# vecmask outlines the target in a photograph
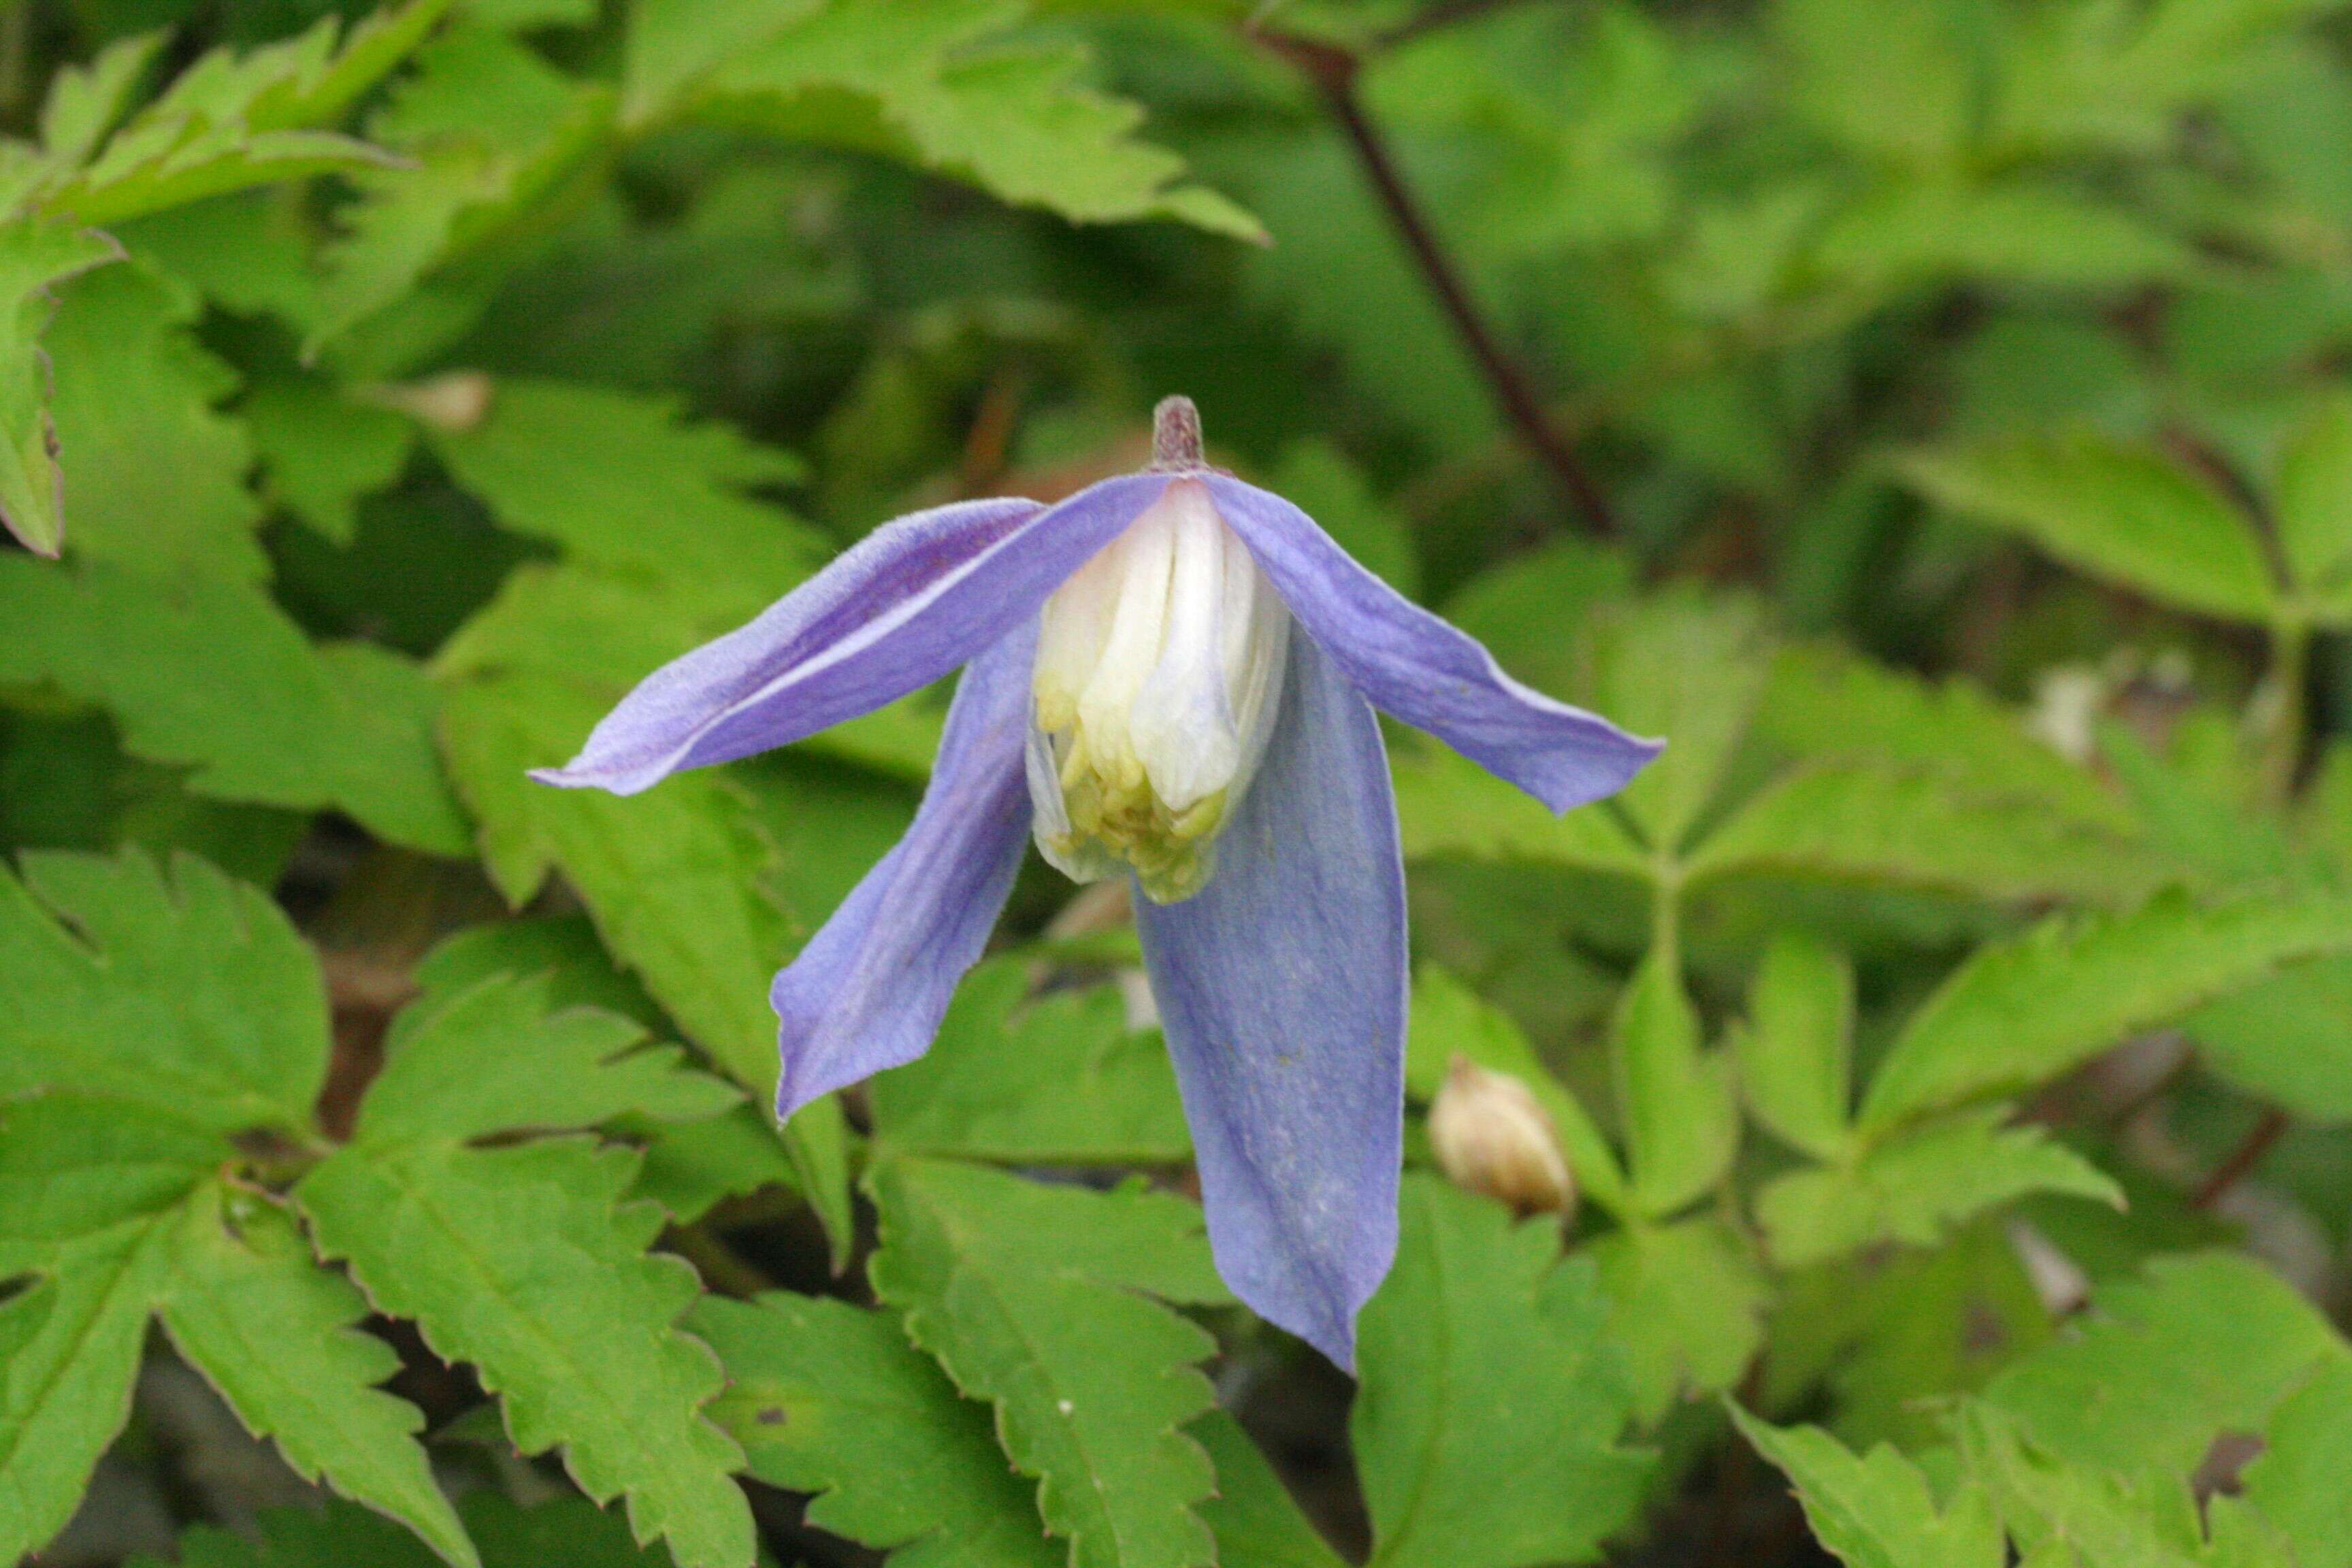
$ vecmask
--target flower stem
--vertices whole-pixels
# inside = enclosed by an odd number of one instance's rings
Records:
[[[2284,805],[2292,796],[2306,738],[2308,713],[2307,687],[2311,633],[2300,620],[2277,623],[2272,627],[2270,666],[2264,679],[2266,700],[2273,706],[2268,719],[2263,780],[2267,799],[2274,805]]]
[[[1606,535],[1617,531],[1612,509],[1576,452],[1553,425],[1524,369],[1506,353],[1481,314],[1457,268],[1425,217],[1380,132],[1365,110],[1356,86],[1363,58],[1352,50],[1332,43],[1263,28],[1256,35],[1260,42],[1299,69],[1316,88],[1356,156],[1389,218],[1510,422],[1592,531]]]

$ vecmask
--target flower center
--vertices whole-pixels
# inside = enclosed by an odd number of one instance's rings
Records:
[[[1244,545],[1218,515],[1204,484],[1180,478],[1118,538],[1061,584],[1044,607],[1034,679],[1028,773],[1038,845],[1048,861],[1079,881],[1094,881],[1129,867],[1147,896],[1160,903],[1189,898],[1206,882],[1215,837],[1238,807],[1265,750],[1280,699],[1291,617]]]

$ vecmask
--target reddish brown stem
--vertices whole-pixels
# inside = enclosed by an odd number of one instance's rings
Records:
[[[1484,319],[1452,259],[1427,222],[1380,132],[1365,110],[1356,87],[1362,60],[1355,52],[1328,42],[1264,29],[1258,40],[1295,66],[1314,85],[1354,153],[1391,222],[1520,437],[1551,474],[1576,510],[1597,533],[1614,533],[1614,515],[1602,493],[1571,447],[1556,429],[1523,369],[1504,349]]]
[[[2192,1196],[2192,1205],[2199,1208],[2211,1208],[2260,1164],[2291,1126],[2291,1117],[2275,1108],[2267,1110],[2243,1141],[2216,1167]]]

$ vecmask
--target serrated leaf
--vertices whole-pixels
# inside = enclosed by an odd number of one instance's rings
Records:
[[[2121,837],[2064,821],[2031,804],[1974,803],[1932,774],[1872,766],[1829,766],[1792,771],[1748,799],[1696,848],[1686,870],[1690,882],[1702,883],[1734,876],[1780,873],[1848,881],[1890,883],[1989,899],[2121,901],[2145,893],[2155,875],[2144,849]]]
[[[962,1399],[937,1365],[908,1343],[895,1316],[836,1300],[776,1293],[749,1303],[706,1297],[689,1321],[726,1363],[730,1384],[710,1413],[745,1447],[752,1475],[772,1485],[815,1495],[807,1510],[810,1524],[888,1552],[894,1568],[1057,1568],[1066,1554],[1048,1541],[1040,1523],[1034,1489],[1012,1472],[993,1439],[987,1408]]]
[[[2193,251],[2133,210],[2038,174],[2019,174],[1983,184],[1937,178],[1889,180],[1824,223],[1811,248],[1811,267],[1851,287],[1875,292],[1958,279],[2053,288],[2095,288],[2194,278],[2199,268]]]
[[[125,751],[150,762],[194,765],[184,787],[208,797],[315,810],[333,805],[388,841],[445,857],[467,854],[471,837],[441,770],[431,733],[434,690],[412,660],[371,644],[314,646],[256,586],[201,575],[167,579],[99,562],[77,571],[0,556],[0,612],[12,632],[0,646],[0,679],[53,683],[73,697],[105,708],[121,728]]]
[[[2352,1562],[2352,1498],[2342,1479],[2352,1472],[2352,1356],[2336,1355],[2325,1359],[2300,1388],[2276,1407],[2263,1434],[2264,1450],[2247,1466],[2241,1478],[2243,1500],[2291,1540],[2303,1563],[2329,1564]]]
[[[46,1275],[0,1303],[0,1552],[16,1562],[48,1542],[72,1515],[100,1455],[126,1420],[150,1309],[167,1270],[175,1218],[168,1214],[120,1225],[57,1248]]]
[[[509,379],[499,384],[487,418],[463,432],[427,431],[429,442],[460,483],[487,503],[504,528],[559,545],[571,560],[670,578],[722,576],[755,608],[791,587],[820,563],[824,547],[806,527],[781,510],[745,497],[744,489],[795,479],[802,467],[786,454],[753,444],[722,424],[681,422],[671,401],[560,382]]]
[[[435,272],[480,254],[529,226],[541,205],[558,200],[609,141],[614,105],[610,89],[568,78],[484,21],[476,17],[451,27],[417,53],[416,68],[370,119],[370,136],[405,155],[403,166],[358,172],[352,178],[361,198],[344,212],[345,236],[326,252],[329,273],[307,346],[313,353],[373,319],[399,315]],[[489,300],[480,289],[435,300],[428,286],[421,310],[394,327],[383,343],[337,344],[345,354],[381,372],[404,369],[461,331]],[[510,246],[490,257],[491,282],[521,247]]]
[[[2352,614],[2352,398],[2338,396],[2323,401],[2294,435],[2281,457],[2275,489],[2276,523],[2280,548],[2299,595],[2326,609],[2333,621]]]
[[[2184,608],[2242,621],[2267,622],[2276,610],[2277,592],[2251,522],[2208,482],[2154,452],[2086,432],[1912,454],[1899,468],[1905,478],[1936,502],[1981,521],[2021,532],[2052,554],[2081,570]]]
[[[42,151],[59,166],[74,167],[83,163],[131,108],[149,67],[171,37],[168,31],[161,29],[118,39],[109,45],[86,65],[66,64],[51,79],[41,112],[39,129]]]
[[[1527,859],[1633,879],[1647,878],[1652,868],[1650,858],[1627,833],[1606,804],[1584,806],[1556,816],[1537,801],[1451,751],[1427,747],[1395,753],[1392,767],[1404,852],[1412,858],[1454,854],[1496,859]]]
[[[744,1104],[721,1116],[657,1128],[646,1144],[635,1194],[660,1204],[680,1226],[694,1224],[722,1201],[775,1186],[799,1193],[801,1174],[780,1131],[762,1110]]]
[[[2081,827],[2128,837],[2137,826],[2133,813],[2091,770],[2070,761],[2029,731],[2023,716],[1964,678],[1931,682],[1824,642],[1792,642],[1780,647],[1755,723],[1758,734],[1805,762],[1871,765],[1890,771],[1930,773],[1948,783],[1957,799],[2025,806]]]
[[[2200,1061],[2215,1074],[2238,1088],[2317,1122],[2352,1121],[2352,960],[2326,957],[2289,966],[2269,980],[2208,1004],[2185,1018],[2183,1027],[2198,1046]]]
[[[1172,1071],[1157,1030],[1128,1030],[1123,999],[1113,986],[1059,992],[1029,1002],[1028,963],[1009,957],[982,966],[963,980],[925,1058],[876,1077],[866,1090],[877,1140],[902,1151],[1024,1163],[1175,1163],[1189,1158],[1191,1146]]]
[[[1360,1319],[1360,1385],[1350,1416],[1350,1434],[1376,1540],[1371,1563],[1382,1568],[1498,1568],[1587,1560],[1634,1519],[1652,1459],[1617,1446],[1633,1394],[1602,1328],[1608,1311],[1589,1262],[1558,1263],[1557,1228],[1541,1220],[1515,1226],[1507,1210],[1421,1174],[1406,1179],[1401,1201],[1402,1238],[1396,1266]]]
[[[201,1525],[184,1533],[177,1547],[180,1568],[436,1568],[436,1560],[406,1531],[362,1508],[331,1498],[321,1510],[290,1509],[262,1510],[249,1536]],[[525,1509],[493,1489],[468,1492],[457,1510],[489,1568],[673,1568],[673,1559],[658,1543],[640,1548],[631,1542],[625,1521],[574,1495],[561,1495]],[[131,1558],[129,1568],[165,1568],[157,1560],[142,1555]]]
[[[65,537],[65,502],[51,399],[50,363],[39,346],[54,310],[53,288],[68,279],[122,256],[120,246],[102,234],[48,225],[12,223],[0,226],[0,520],[21,542],[39,555],[57,556]]]
[[[171,1260],[172,1275],[160,1304],[162,1322],[180,1353],[218,1389],[250,1432],[273,1439],[289,1465],[307,1480],[324,1479],[342,1493],[409,1524],[447,1561],[468,1568],[478,1560],[415,1437],[425,1419],[412,1405],[374,1387],[400,1369],[396,1352],[355,1327],[367,1310],[358,1291],[339,1275],[321,1269],[289,1216],[269,1201],[213,1184],[186,1206]]]
[[[2036,1193],[2060,1194],[2123,1206],[2123,1193],[2099,1168],[2031,1126],[2002,1126],[2008,1111],[1999,1106],[1958,1114],[1910,1128],[1868,1147],[1848,1162],[1794,1172],[1773,1179],[1757,1194],[1757,1210],[1773,1260],[1786,1269],[1803,1267],[1885,1241],[1927,1247],[1975,1215]]]
[[[288,378],[265,382],[256,386],[238,408],[264,468],[268,493],[325,539],[348,547],[358,530],[358,500],[397,479],[414,444],[411,424],[388,409],[349,400],[324,383]]]
[[[877,1294],[906,1314],[908,1335],[936,1357],[966,1396],[995,1405],[999,1436],[1017,1469],[1040,1479],[1038,1506],[1049,1529],[1068,1541],[1073,1568],[1190,1568],[1215,1562],[1214,1542],[1195,1510],[1214,1485],[1208,1460],[1181,1427],[1213,1404],[1209,1384],[1193,1367],[1214,1348],[1209,1335],[1143,1294],[1192,1302],[1227,1300],[1212,1269],[1198,1210],[1178,1199],[1130,1187],[1109,1194],[1036,1184],[979,1166],[904,1158],[880,1165],[869,1178],[881,1217],[882,1247],[868,1268]]]
[[[969,181],[1010,203],[1039,206],[1076,222],[1105,223],[1163,217],[1236,238],[1264,241],[1264,227],[1237,205],[1205,186],[1181,183],[1185,163],[1175,153],[1134,138],[1141,109],[1080,84],[1084,52],[1010,42],[1001,36],[1029,9],[1021,0],[836,0],[725,58],[695,93],[695,113],[804,139],[882,153]]]
[[[656,1032],[664,1023],[662,1014],[640,984],[616,966],[597,940],[593,923],[585,915],[561,914],[498,921],[465,927],[438,942],[416,964],[411,974],[422,1002],[453,997],[492,975],[543,976],[547,983],[551,1007],[587,1006],[633,1018]]]
[[[135,849],[117,858],[51,853],[22,857],[22,881],[0,868],[0,1099],[51,1087],[119,1099],[211,1131],[307,1128],[328,1059],[325,993],[310,950],[270,900],[188,856],[174,860],[169,877]]]
[[[586,902],[608,950],[635,971],[689,1039],[764,1100],[780,1071],[767,990],[773,973],[833,906],[821,896],[789,912],[776,894],[782,847],[740,770],[692,772],[631,800],[591,791],[560,791],[530,782],[527,771],[566,759],[635,679],[697,641],[697,622],[641,588],[572,570],[523,573],[443,651],[443,733],[454,778],[483,819],[482,849],[491,879],[512,904],[527,902],[558,866]],[[837,1102],[828,1099],[803,1109],[785,1130],[805,1192],[838,1247],[851,1236],[845,1134]],[[849,812],[824,824],[827,848],[848,860],[871,848],[829,898],[845,897],[857,872],[886,851],[906,818],[875,822],[877,832],[862,841]],[[862,803],[866,816],[898,809],[869,792]]]
[[[719,1080],[687,1069],[676,1047],[645,1047],[646,1030],[632,1019],[582,1007],[549,1013],[549,981],[495,975],[446,998],[405,1008],[395,1021],[383,1070],[369,1087],[353,1136],[361,1144],[389,1145],[423,1140],[461,1142],[502,1130],[588,1128],[630,1113],[662,1121],[692,1121],[718,1114],[740,1101],[738,1091]]]
[[[2004,1535],[1980,1488],[1968,1481],[1940,1507],[1923,1471],[1890,1446],[1881,1443],[1859,1458],[1816,1426],[1774,1428],[1734,1405],[1730,1412],[1742,1435],[1760,1454],[1790,1477],[1817,1540],[1849,1568],[2002,1568],[2008,1560]]]
[[[1750,990],[1748,1026],[1733,1037],[1742,1093],[1758,1121],[1791,1147],[1822,1159],[1835,1159],[1849,1147],[1852,1039],[1854,1008],[1853,971],[1847,958],[1799,931],[1777,937],[1759,965]]]
[[[1694,1218],[1662,1226],[1633,1226],[1602,1237],[1590,1247],[1602,1292],[1611,1301],[1610,1335],[1623,1355],[1633,1384],[1633,1415],[1645,1426],[1656,1423],[1680,1394],[1701,1394],[1721,1391],[1737,1384],[1762,1342],[1761,1319],[1769,1290],[1745,1242],[1717,1219]]]
[[[1707,601],[1690,595],[1669,595],[1635,606],[1612,608],[1591,626],[1592,666],[1586,689],[1591,705],[1636,734],[1673,737],[1668,748],[1616,798],[1641,827],[1650,846],[1664,853],[1678,849],[1716,796],[1760,697],[1770,663],[1770,645],[1756,606],[1740,600]]]
[[[2125,916],[2045,921],[2018,939],[1983,947],[1913,1014],[1878,1068],[1864,1097],[1861,1124],[1873,1136],[1906,1119],[1959,1100],[2042,1082],[2141,1030],[2261,979],[2292,960],[2352,949],[2352,909],[2330,894],[2241,900],[2205,907],[2168,894]]]
[[[2186,1480],[2221,1431],[2263,1432],[2275,1408],[2301,1387],[2318,1363],[2352,1354],[2322,1315],[2262,1264],[2235,1255],[2210,1253],[2158,1257],[2141,1275],[2101,1287],[2074,1336],[2050,1343],[2011,1365],[1984,1389],[1984,1402],[2006,1414],[2035,1445],[2065,1460],[2126,1472],[2154,1469]]]
[[[324,1253],[345,1260],[377,1309],[414,1319],[437,1354],[474,1363],[485,1386],[499,1395],[511,1439],[526,1454],[562,1446],[567,1471],[598,1502],[624,1494],[638,1541],[665,1536],[681,1568],[750,1568],[755,1548],[750,1511],[730,1475],[743,1463],[741,1451],[702,1414],[723,1380],[709,1350],[675,1331],[677,1321],[697,1295],[694,1274],[682,1261],[645,1251],[662,1221],[656,1206],[622,1202],[635,1173],[635,1154],[565,1138],[484,1151],[433,1141],[387,1147],[362,1141],[340,1151],[305,1175],[295,1193]]]
[[[1235,1420],[1222,1409],[1211,1410],[1187,1428],[1211,1458],[1217,1474],[1217,1495],[1201,1506],[1200,1512],[1216,1537],[1220,1563],[1234,1568],[1340,1568],[1343,1563],[1301,1511],[1267,1460]]]
[[[2218,1500],[2210,1514],[2216,1534],[2209,1544],[2188,1486],[2179,1478],[2147,1472],[2126,1474],[2075,1463],[2033,1446],[1998,1408],[1979,1405],[1967,1408],[1959,1430],[1969,1469],[1984,1482],[2027,1564],[2054,1568],[2289,1568],[2289,1559],[2247,1531],[2231,1531],[2229,1500]]]
[[[1611,1059],[1629,1154],[1633,1202],[1647,1216],[1664,1217],[1693,1203],[1724,1178],[1737,1152],[1740,1123],[1728,1053],[1702,1050],[1699,1018],[1669,957],[1654,949],[1628,984],[1612,1026]]]
[[[1487,1069],[1509,1075],[1525,1085],[1549,1114],[1578,1191],[1613,1213],[1622,1213],[1628,1202],[1624,1175],[1608,1142],[1580,1101],[1545,1067],[1531,1043],[1507,1014],[1486,1002],[1444,970],[1425,963],[1416,973],[1410,999],[1406,1073],[1407,1092],[1419,1100],[1433,1100],[1444,1084],[1451,1061],[1457,1054]]]

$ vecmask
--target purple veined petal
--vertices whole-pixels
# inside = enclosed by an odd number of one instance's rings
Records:
[[[571,764],[532,774],[542,783],[634,795],[679,769],[720,763],[786,744],[874,710],[943,677],[1031,619],[1055,587],[1124,528],[1164,487],[1165,476],[1139,475],[1102,482],[1048,510],[1023,500],[975,500],[915,513],[885,525],[747,625],[656,670],[600,722]]]
[[[776,1110],[781,1119],[822,1095],[927,1052],[959,981],[980,956],[1013,885],[1028,838],[1031,811],[1024,763],[1036,634],[1034,618],[970,664],[956,691],[929,786],[908,834],[863,879],[772,987],[771,1001],[779,1016],[782,1065]]]
[[[1225,475],[1205,476],[1223,518],[1241,536],[1300,625],[1323,648],[1346,679],[1379,710],[1438,737],[1467,757],[1559,812],[1616,793],[1660,751],[1664,743],[1633,737],[1602,718],[1550,699],[1509,678],[1478,642],[1403,597],[1349,556],[1300,510],[1278,497]]]
[[[1309,637],[1294,636],[1281,709],[1262,768],[1216,847],[1217,865],[1202,892],[1176,904],[1134,900],[1144,952],[1195,1145],[1213,1249],[1223,1278],[1260,1315],[1306,1339],[1342,1368],[1352,1368],[1355,1314],[1387,1273],[1396,1249],[1407,973],[1404,882],[1388,764],[1373,710]]]

